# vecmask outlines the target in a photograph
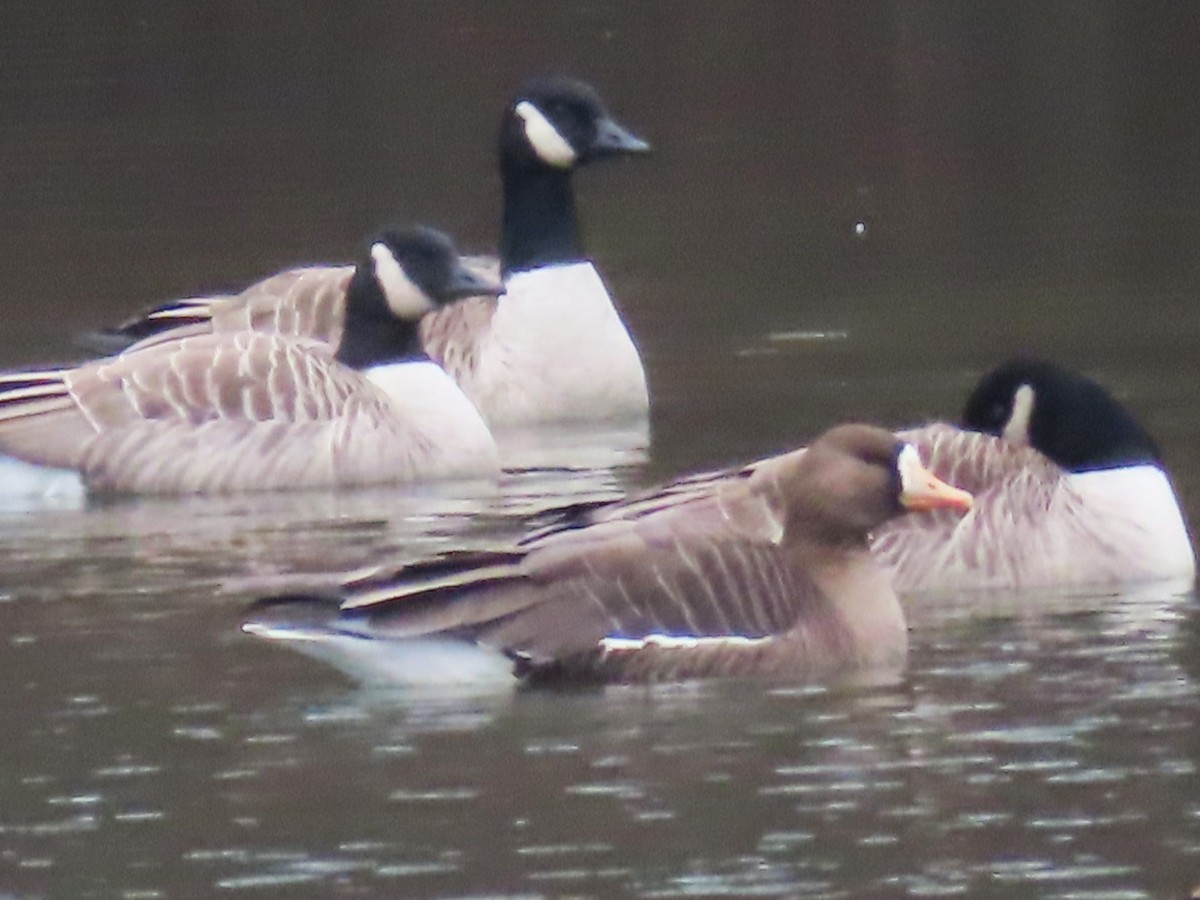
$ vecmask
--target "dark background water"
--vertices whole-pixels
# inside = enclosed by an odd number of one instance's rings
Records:
[[[1017,350],[1041,352],[1100,377],[1137,411],[1162,443],[1194,522],[1200,512],[1200,253],[1200,5],[1182,2],[480,2],[468,3],[7,3],[0,7],[0,365],[69,358],[73,335],[165,298],[235,288],[291,263],[351,259],[368,231],[397,216],[441,225],[473,251],[493,248],[500,200],[492,147],[501,106],[529,75],[562,71],[594,82],[619,118],[654,143],[655,156],[599,167],[576,178],[587,240],[644,351],[654,403],[654,454],[647,469],[566,479],[516,477],[485,497],[429,492],[121,503],[0,515],[0,666],[6,687],[0,706],[0,888],[18,896],[199,896],[238,888],[262,895],[758,895],[1183,896],[1200,880],[1200,787],[1195,770],[1200,644],[1191,596],[1090,597],[1066,611],[1010,600],[1004,615],[976,616],[965,603],[916,617],[908,678],[893,690],[827,692],[743,684],[475,702],[356,688],[338,672],[240,635],[241,600],[217,592],[221,580],[250,572],[356,564],[382,551],[418,554],[513,534],[530,506],[793,446],[840,418],[868,418],[895,425],[953,415],[976,374]]]

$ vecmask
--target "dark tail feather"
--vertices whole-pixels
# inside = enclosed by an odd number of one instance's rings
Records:
[[[146,311],[115,326],[82,333],[75,337],[74,342],[80,349],[102,356],[112,356],[120,353],[139,341],[177,328],[204,323],[210,321],[206,306],[186,299],[163,304]]]
[[[77,334],[72,342],[76,347],[85,352],[100,357],[105,357],[118,355],[129,347],[139,339],[126,334],[118,329],[100,329]]]
[[[250,611],[254,620],[266,626],[281,624],[301,626],[324,627],[336,626],[339,616],[340,597],[335,594],[318,594],[293,593],[258,598],[250,604]]]

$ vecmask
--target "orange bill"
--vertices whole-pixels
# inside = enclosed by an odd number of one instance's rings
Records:
[[[915,449],[907,445],[898,456],[897,465],[901,483],[900,502],[905,509],[912,511],[923,511],[946,508],[967,512],[973,508],[973,497],[971,493],[944,482],[923,466]]]

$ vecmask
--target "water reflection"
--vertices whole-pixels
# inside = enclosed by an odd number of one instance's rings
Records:
[[[78,592],[119,589],[129,581],[148,590],[181,577],[196,585],[215,579],[282,572],[337,571],[373,561],[415,559],[466,546],[491,544],[519,534],[527,518],[565,503],[612,499],[628,491],[644,451],[600,447],[588,457],[603,464],[562,469],[535,468],[507,473],[499,482],[462,482],[341,491],[272,492],[210,497],[89,497],[63,508],[56,503],[0,508],[0,541],[8,551],[3,576],[9,583],[55,581],[57,591]]]
[[[1118,891],[1160,896],[1200,853],[1200,810],[1194,796],[1198,695],[1193,677],[1195,614],[1186,598],[1158,598],[1154,617],[1139,609],[955,622],[916,630],[907,680],[892,687],[865,689],[729,683],[480,697],[356,687],[306,660],[219,633],[220,613],[156,596],[151,622],[112,603],[60,600],[40,611],[39,648],[13,646],[9,664],[20,666],[19,705],[10,693],[6,738],[13,775],[0,836],[21,861],[14,886],[32,886],[39,871],[75,871],[80,834],[118,882],[131,888],[191,892],[310,886],[313,896],[388,889],[421,896],[441,893],[602,894],[616,891],[656,897],[746,893],[782,896],[1079,893]],[[65,652],[78,660],[69,672],[47,668]],[[27,600],[0,605],[6,627]]]
[[[94,891],[96,871],[130,895],[281,891],[314,898],[390,891],[408,895],[867,896],[1180,896],[1200,855],[1200,804],[1195,800],[1200,622],[1192,596],[1161,587],[1109,595],[921,596],[909,604],[913,642],[905,677],[894,685],[818,686],[741,682],[547,693],[396,689],[377,678],[365,682],[237,633],[246,609],[219,589],[242,576],[322,570],[511,540],[548,502],[609,498],[650,476],[636,466],[514,472],[497,484],[378,491],[96,501],[84,509],[0,515],[0,543],[6,551],[0,631],[6,635],[3,751],[8,762],[0,840],[11,890],[36,894],[48,880],[68,895]],[[869,395],[877,385],[868,378],[851,388]]]
[[[726,684],[647,689],[621,688],[564,697],[519,696],[469,720],[486,738],[489,760],[484,770],[454,763],[455,752],[475,759],[475,742],[444,741],[445,734],[460,734],[462,711],[411,704],[411,696],[374,690],[349,694],[379,721],[391,698],[404,738],[402,756],[425,758],[437,731],[437,758],[459,781],[416,776],[391,798],[433,809],[464,804],[515,827],[500,839],[529,883],[600,892],[619,884],[645,897],[724,894],[809,895],[899,892],[915,895],[1044,890],[1046,885],[1065,892],[1126,891],[1134,896],[1167,860],[1143,833],[1156,809],[1182,831],[1166,857],[1200,851],[1195,803],[1185,799],[1196,770],[1188,749],[1165,746],[1189,734],[1198,691],[1178,667],[1179,625],[1194,615],[1183,598],[1133,599],[1110,612],[1043,614],[1023,620],[988,619],[916,633],[908,681],[894,689],[870,690]],[[667,864],[650,849],[656,823],[690,853]],[[459,875],[474,884],[467,849],[455,848],[464,860]],[[498,793],[492,777],[503,770],[507,786]],[[1140,697],[1174,706],[1147,710]],[[1164,809],[1159,802],[1176,790],[1180,796]],[[980,661],[963,660],[966,644]],[[1139,623],[1160,623],[1150,636]],[[565,821],[550,810],[565,805]],[[852,866],[843,852],[855,847]]]
[[[1196,805],[1185,798],[1195,770],[1184,749],[1165,746],[1187,734],[1197,703],[1195,685],[1181,676],[1173,655],[1180,637],[1171,629],[1133,653],[1126,630],[1109,630],[1103,614],[1049,616],[1038,624],[984,621],[968,637],[935,630],[917,633],[909,679],[895,688],[873,690],[727,684],[648,689],[621,688],[562,696],[523,695],[490,707],[431,707],[400,695],[372,691],[343,695],[372,714],[347,726],[374,735],[375,751],[404,761],[386,783],[398,816],[445,823],[447,842],[427,845],[425,865],[454,860],[456,886],[487,890],[486,870],[495,854],[533,890],[630,891],[642,896],[887,894],[998,893],[1128,891],[1163,881],[1161,865],[1180,865],[1197,847]],[[1149,711],[1123,694],[1128,683],[1170,685],[1166,708]],[[463,816],[489,820],[488,851],[458,841]],[[1181,840],[1169,847],[1156,847],[1145,826],[1157,814],[1167,815]],[[1010,661],[984,666],[962,665],[962,646],[968,640],[980,657]],[[1079,653],[1104,656],[1101,673],[1077,666]],[[436,892],[439,881],[417,879],[411,889]],[[1175,600],[1163,609],[1181,615],[1187,607]]]

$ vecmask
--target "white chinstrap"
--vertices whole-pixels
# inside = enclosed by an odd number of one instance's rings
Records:
[[[1029,384],[1022,384],[1016,391],[1014,395],[1011,415],[1002,432],[1002,437],[1011,443],[1021,446],[1027,446],[1031,445],[1030,425],[1036,399],[1035,389]]]
[[[522,119],[527,139],[537,155],[548,165],[566,169],[574,165],[578,155],[569,142],[565,140],[548,118],[529,100],[520,100],[515,107],[515,112]]]
[[[434,309],[436,305],[428,295],[410,279],[389,248],[381,243],[376,243],[371,246],[370,252],[375,268],[375,275],[382,289],[389,308],[399,318],[410,321],[415,321]]]

